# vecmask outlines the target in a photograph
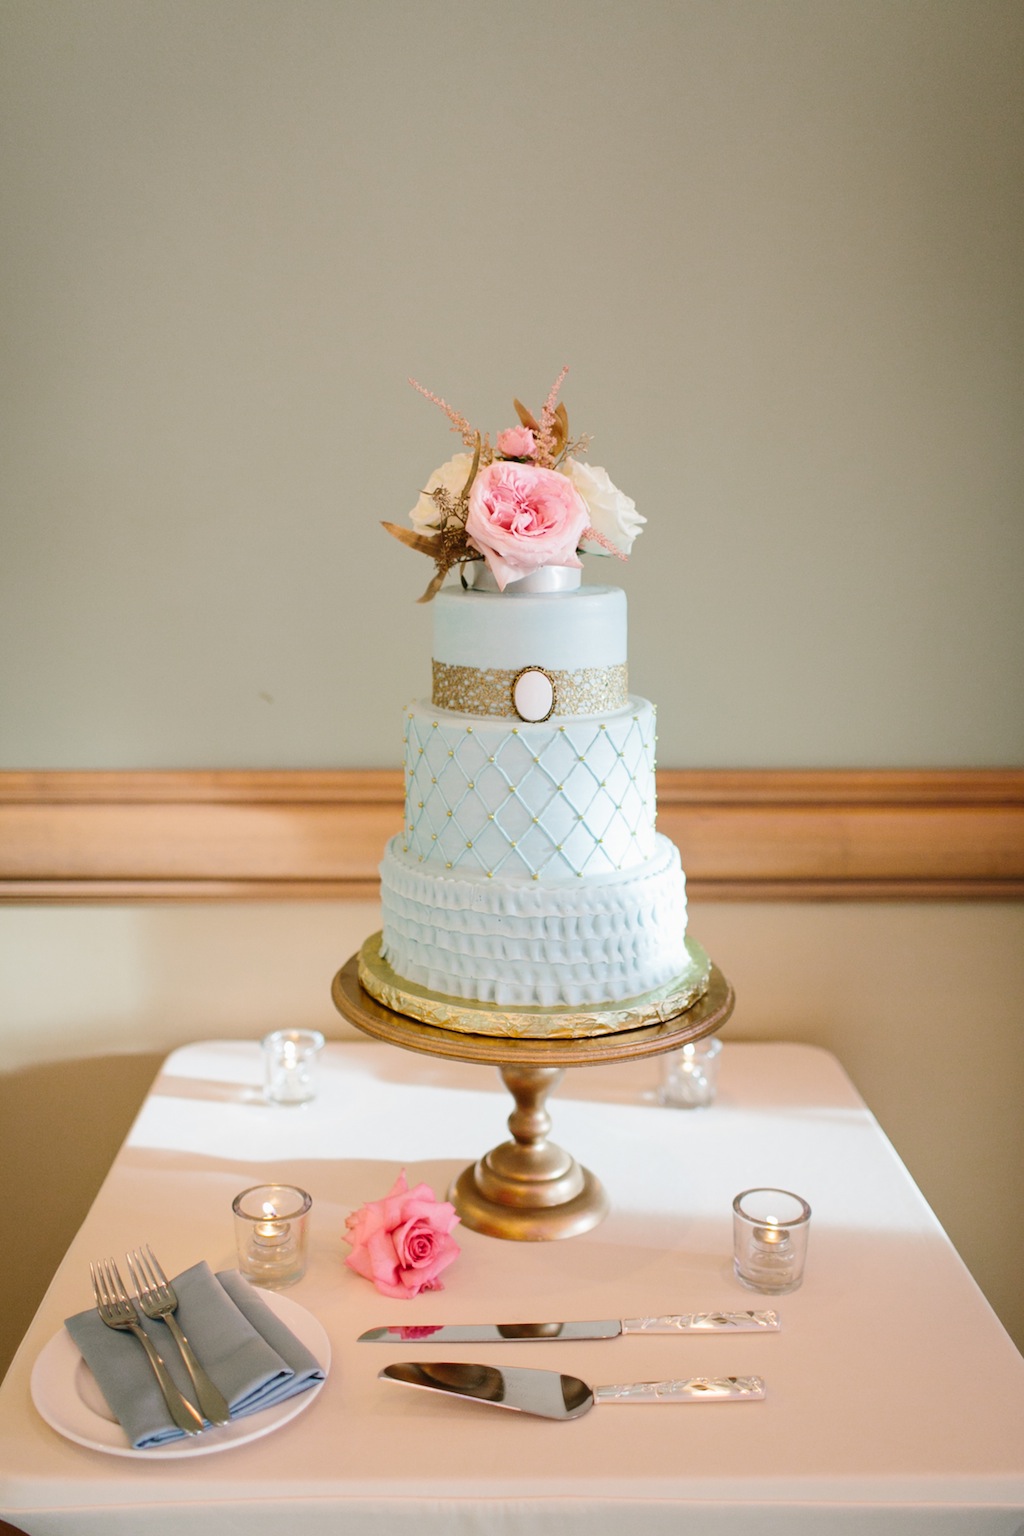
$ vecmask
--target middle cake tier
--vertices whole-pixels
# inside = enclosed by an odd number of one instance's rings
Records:
[[[407,707],[405,738],[405,826],[400,848],[411,860],[438,870],[556,882],[626,871],[648,862],[655,854],[655,711],[650,701],[631,697],[624,708],[596,717],[530,723],[472,717],[420,702]]]

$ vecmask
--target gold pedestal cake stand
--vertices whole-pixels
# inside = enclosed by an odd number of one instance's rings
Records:
[[[544,1103],[569,1067],[628,1061],[664,1053],[717,1031],[730,1016],[734,1003],[733,989],[717,967],[709,964],[706,988],[681,1011],[660,1021],[594,1035],[551,1038],[510,1037],[465,1032],[465,1008],[459,1031],[416,1020],[375,1000],[360,982],[360,955],[354,955],[334,977],[332,1001],[345,1019],[370,1036],[419,1053],[496,1066],[516,1105],[507,1123],[514,1139],[498,1145],[459,1175],[448,1194],[466,1227],[503,1239],[541,1241],[573,1236],[595,1227],[608,1212],[607,1196],[599,1181],[565,1150],[546,1140],[552,1124]],[[363,950],[375,954],[376,935]],[[481,1024],[492,1010],[480,1009]]]

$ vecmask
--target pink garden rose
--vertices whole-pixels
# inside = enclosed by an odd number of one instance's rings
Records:
[[[528,464],[495,460],[478,473],[470,491],[466,533],[469,542],[484,555],[501,591],[510,582],[544,566],[581,566],[575,551],[589,522],[589,513],[578,491],[563,473]]]
[[[524,459],[532,457],[536,449],[536,443],[533,431],[527,427],[521,425],[501,431],[497,439],[497,449],[500,454],[509,459]]]
[[[439,1275],[461,1252],[450,1233],[459,1220],[451,1203],[438,1201],[429,1186],[423,1182],[410,1191],[403,1169],[387,1197],[367,1203],[346,1218],[346,1235],[353,1249],[344,1262],[357,1273],[370,1280],[381,1293],[393,1298],[410,1299],[425,1290],[443,1290]]]

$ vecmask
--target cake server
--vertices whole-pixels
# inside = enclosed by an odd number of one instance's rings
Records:
[[[553,1371],[524,1368],[500,1369],[482,1364],[405,1362],[388,1365],[377,1375],[379,1379],[554,1420],[576,1419],[602,1403],[663,1404],[753,1401],[765,1398],[765,1383],[759,1376],[697,1377],[592,1387],[579,1378]]]
[[[601,1321],[487,1324],[459,1324],[377,1327],[360,1334],[358,1342],[394,1343],[412,1341],[427,1343],[490,1343],[556,1339],[561,1341],[601,1339],[640,1334],[698,1334],[778,1331],[781,1323],[775,1310],[747,1311],[718,1311]]]

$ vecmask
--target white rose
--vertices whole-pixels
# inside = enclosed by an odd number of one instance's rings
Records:
[[[647,520],[636,511],[635,502],[615,486],[604,468],[590,465],[569,458],[566,462],[566,472],[586,505],[593,528],[607,539],[623,554],[629,555],[633,542]],[[581,547],[591,553],[606,553],[599,545],[585,541]]]
[[[410,519],[416,531],[428,537],[438,532],[438,509],[430,493],[441,487],[454,496],[460,495],[464,489],[472,466],[472,455],[460,452],[432,473],[410,514]]]

